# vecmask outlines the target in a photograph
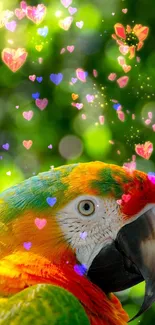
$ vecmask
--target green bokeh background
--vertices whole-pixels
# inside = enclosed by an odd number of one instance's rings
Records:
[[[77,162],[83,162],[99,160],[120,165],[131,160],[135,152],[135,144],[151,141],[155,148],[155,133],[152,129],[152,124],[155,124],[155,29],[154,18],[155,4],[154,0],[93,0],[89,1],[81,0],[72,2],[71,6],[78,9],[71,26],[67,32],[59,27],[59,21],[70,15],[58,0],[45,0],[44,4],[47,8],[47,14],[43,22],[38,26],[26,18],[20,21],[15,18],[17,22],[16,32],[10,32],[4,27],[0,29],[0,43],[1,51],[6,47],[14,48],[25,47],[28,52],[28,58],[23,67],[15,73],[11,72],[1,60],[0,67],[0,191],[22,180],[42,171],[49,170],[51,166],[57,166]],[[132,70],[128,73],[129,79],[128,85],[124,88],[119,88],[116,81],[112,82],[108,80],[108,75],[113,72],[117,73],[117,79],[125,74],[117,61],[117,57],[121,55],[115,42],[110,36],[114,31],[113,25],[118,22],[127,25],[141,24],[149,27],[150,31],[142,49],[137,54],[140,58],[140,63],[135,59],[131,60],[127,59],[127,63],[132,65]],[[144,285],[141,284],[118,295],[131,318],[138,311],[143,299]],[[155,153],[153,152],[150,159],[146,160],[138,156],[136,157],[137,168],[146,172],[155,172]],[[155,320],[155,305],[151,309],[130,324],[152,325]],[[36,107],[32,94],[40,92],[40,98],[48,98],[48,106],[42,111]],[[76,78],[76,68],[81,68],[88,72],[87,82],[83,83],[78,80],[75,84],[71,84],[71,78]],[[19,6],[20,1],[10,0],[1,0],[0,10],[13,10]],[[125,122],[120,121],[114,108],[112,100],[116,100],[122,105],[122,109],[125,114]],[[50,81],[50,73],[63,73],[63,81],[57,86]],[[78,94],[79,98],[75,102],[83,103],[83,107],[80,111],[72,105],[72,93]],[[48,26],[49,31],[46,37],[39,36],[36,29]],[[33,110],[34,115],[30,122],[23,118],[22,112]],[[43,76],[43,82],[30,82],[29,75]],[[63,54],[59,54],[61,50],[69,45],[74,45],[75,49],[71,54],[66,50]],[[25,140],[33,140],[33,146],[28,150],[21,144]],[[151,124],[146,126],[145,121],[148,117],[148,112],[152,112],[153,116]],[[89,94],[96,96],[93,103],[88,103],[85,97]],[[84,25],[82,29],[76,27],[76,21],[83,21]],[[41,1],[26,1],[30,5],[37,5]],[[35,46],[43,44],[42,52],[37,51]],[[9,150],[4,150],[1,146],[9,142]],[[99,116],[104,116],[105,121],[103,125],[99,122]],[[98,77],[93,76],[93,69],[98,71]],[[125,15],[122,11],[123,7],[129,9]],[[42,63],[37,62],[39,58],[43,59]],[[135,114],[135,119],[132,119],[132,114]],[[52,149],[47,148],[51,143]],[[109,140],[114,141],[113,145]]]

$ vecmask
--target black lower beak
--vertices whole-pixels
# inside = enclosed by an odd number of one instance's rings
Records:
[[[123,227],[118,233],[116,240],[102,249],[93,261],[88,271],[87,275],[91,281],[99,286],[106,293],[124,290],[144,280],[146,283],[144,301],[140,310],[134,319],[137,317],[150,307],[155,300],[155,208],[148,211],[131,223]]]

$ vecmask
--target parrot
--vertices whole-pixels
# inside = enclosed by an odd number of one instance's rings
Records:
[[[77,163],[54,168],[47,172],[43,172],[5,190],[0,195],[0,325],[27,325],[31,323],[37,325],[126,325],[130,318],[113,292],[122,291],[145,280],[145,294],[143,303],[136,317],[149,308],[155,300],[155,263],[153,262],[155,253],[155,179],[144,172],[98,161]]]

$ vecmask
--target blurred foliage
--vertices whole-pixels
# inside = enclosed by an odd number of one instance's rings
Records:
[[[154,39],[155,31],[154,16],[155,4],[154,0],[103,0],[76,0],[72,2],[72,6],[78,9],[74,16],[74,20],[67,32],[59,27],[59,21],[70,15],[59,0],[44,0],[44,4],[47,8],[47,14],[43,22],[37,26],[31,21],[25,18],[19,21],[16,17],[17,25],[15,32],[8,31],[5,27],[0,29],[0,43],[1,51],[7,47],[14,48],[25,47],[28,52],[27,61],[21,69],[14,73],[1,61],[0,68],[0,191],[26,178],[45,170],[49,170],[50,166],[57,166],[70,163],[97,160],[120,165],[131,160],[135,150],[135,144],[151,141],[155,145],[155,134],[151,128],[155,121],[155,44]],[[132,69],[128,74],[130,83],[124,88],[119,88],[116,81],[112,82],[108,79],[109,73],[117,73],[117,79],[125,74],[118,63],[117,58],[120,54],[118,46],[111,36],[114,31],[114,24],[119,22],[125,25],[141,24],[149,27],[150,31],[142,49],[137,54],[141,61],[127,59],[127,63],[131,65]],[[118,294],[130,316],[134,316],[142,303],[144,286],[141,284],[129,290]],[[138,157],[136,158],[137,168],[146,172],[155,172],[155,151],[148,160]],[[143,325],[152,324],[155,319],[155,307],[153,307],[138,319],[132,322],[133,325],[139,324]],[[48,106],[40,111],[31,95],[40,92],[40,98],[48,98]],[[1,10],[13,10],[19,6],[20,1],[2,0],[0,6]],[[76,78],[76,68],[81,68],[88,73],[86,82],[77,81],[76,83],[71,82],[71,78]],[[49,75],[53,73],[63,73],[63,81],[58,85],[52,83]],[[118,116],[112,100],[117,100],[125,114],[125,120],[121,121]],[[38,35],[38,28],[42,28],[48,25],[48,33],[45,37]],[[44,77],[42,82],[30,81],[28,76],[33,75]],[[29,121],[23,117],[23,113],[32,110],[34,115]],[[145,121],[148,117],[148,111],[153,113],[152,123],[146,126]],[[26,149],[23,145],[24,140],[29,140],[33,142],[30,149]],[[87,95],[95,96],[92,104],[85,99]],[[65,47],[75,45],[75,50],[71,54]],[[73,102],[83,104],[81,110],[72,105]],[[30,5],[36,5],[42,2],[35,1],[26,1]],[[76,26],[76,22],[85,22],[81,29]],[[74,101],[71,94],[78,94],[78,99]],[[100,122],[99,116],[104,116],[104,124]],[[42,51],[37,51],[36,46],[42,45]],[[7,150],[2,147],[6,143],[10,144]],[[125,15],[121,10],[125,8],[129,9]],[[94,76],[93,70],[97,70],[98,76]],[[60,54],[64,47],[66,52]],[[135,120],[131,117],[135,113]]]

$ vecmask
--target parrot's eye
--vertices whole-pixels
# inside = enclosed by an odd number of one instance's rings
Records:
[[[89,216],[93,214],[95,211],[95,204],[90,200],[82,200],[78,205],[78,211],[79,211],[81,215],[85,216]]]

